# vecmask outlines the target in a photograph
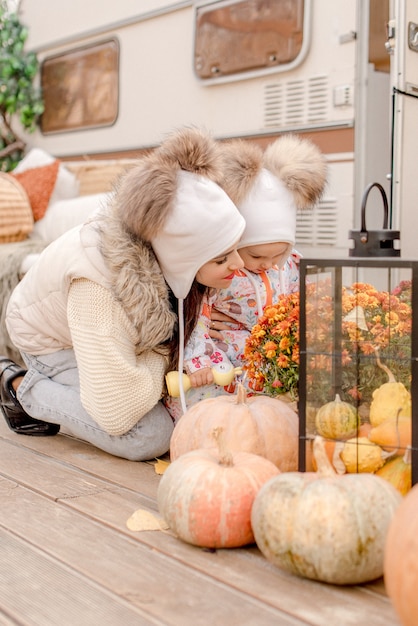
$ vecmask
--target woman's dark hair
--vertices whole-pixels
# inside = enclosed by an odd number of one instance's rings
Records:
[[[187,296],[184,300],[184,345],[186,345],[196,325],[201,308],[203,297],[208,292],[208,288],[195,280]],[[168,342],[169,352],[169,365],[167,371],[178,370],[179,342],[179,328],[177,323],[174,329],[172,339]],[[170,298],[172,309],[178,313],[178,301],[170,289]]]

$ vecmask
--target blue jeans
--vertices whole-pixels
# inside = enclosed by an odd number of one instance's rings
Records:
[[[108,435],[90,416],[81,405],[78,369],[73,349],[67,349],[47,355],[37,356],[21,353],[28,370],[17,391],[17,397],[25,411],[33,418],[60,425],[62,432],[87,442],[113,455],[134,461],[144,461],[160,456],[168,451],[173,427],[173,422],[168,412],[160,402],[150,411],[128,432],[120,436]]]

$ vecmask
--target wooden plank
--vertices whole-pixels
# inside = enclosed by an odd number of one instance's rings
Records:
[[[209,575],[224,585],[231,586],[278,609],[294,615],[310,624],[321,626],[325,623],[358,624],[369,624],[371,614],[376,626],[398,623],[388,599],[373,593],[366,593],[350,587],[336,587],[293,577],[268,564],[256,549],[220,550],[213,554],[183,543],[169,534],[156,532],[146,533],[133,533],[126,528],[126,520],[138,508],[146,508],[153,511],[157,510],[155,499],[131,491],[84,475],[79,471],[26,449],[21,449],[19,462],[16,462],[13,446],[4,441],[0,445],[0,455],[8,475],[60,503],[91,517],[121,533],[134,537],[140,542],[190,568],[194,568],[202,575]],[[143,471],[153,472],[153,468],[144,464]],[[25,475],[28,469],[31,475],[29,482]],[[305,600],[301,604],[301,593]]]
[[[143,463],[132,462],[112,456],[82,441],[64,435],[47,440],[29,437],[18,437],[28,448],[39,451],[59,461],[64,461],[95,476],[135,490],[140,486],[141,493],[155,499],[155,495],[160,477],[149,470],[148,465],[154,466],[154,461]],[[372,591],[381,595],[387,596],[383,579],[361,585],[362,592]],[[0,436],[11,441],[16,441],[16,437],[4,424],[0,423]],[[166,455],[165,459],[169,460],[169,455]]]
[[[53,587],[65,605],[67,580],[64,574],[55,571],[61,566],[67,571],[77,570],[79,576],[117,596],[124,599],[143,613],[148,613],[151,623],[173,624],[177,626],[216,624],[270,625],[275,622],[288,626],[301,626],[305,623],[240,592],[190,568],[187,564],[181,564],[141,543],[97,523],[58,502],[54,502],[9,481],[2,480],[0,496],[0,527],[12,529],[15,536],[33,546],[35,553],[28,556],[28,549],[24,550],[24,556],[35,566],[39,555],[49,558],[43,572],[42,587],[47,586],[49,575],[54,576]],[[39,582],[32,586],[32,574],[18,575],[22,562],[20,555],[22,548],[6,538],[1,567],[8,571],[13,560],[13,574],[16,578],[15,587],[28,597],[37,596]],[[11,605],[3,598],[3,590],[0,583],[0,604],[10,610],[17,610],[18,606]],[[0,550],[5,531],[0,529]],[[89,592],[83,597],[83,602],[89,602]],[[67,602],[72,603],[74,599],[71,593]],[[51,570],[50,562],[57,564]],[[99,619],[90,623],[101,623]],[[53,599],[48,597],[45,601],[49,602]],[[113,623],[126,623],[122,620]]]
[[[55,437],[42,438],[17,435],[8,429],[4,421],[0,418],[0,438],[18,447],[36,451],[61,463],[69,464],[97,477],[105,479],[115,484],[124,486],[154,498],[160,478],[156,473],[150,470],[149,465],[153,466],[154,462],[144,463],[130,461],[113,456],[77,439],[61,434]]]
[[[5,614],[1,609],[1,606],[0,609],[0,625],[3,626],[17,626],[15,625],[20,624],[22,623],[15,620],[17,619],[13,619]]]
[[[141,493],[155,500],[155,495],[160,477],[150,470],[149,465],[153,466],[153,462],[147,463],[137,463],[114,457],[99,450],[86,443],[67,436],[59,436],[47,440],[30,437],[17,437],[18,443],[22,443],[29,448],[47,454],[58,461],[63,461],[73,466],[83,470],[94,476],[108,480],[136,491],[140,489]],[[363,592],[372,591],[386,596],[383,579],[360,586]],[[16,443],[16,437],[0,420],[0,436]]]
[[[368,626],[373,614],[373,626],[398,625],[395,614],[388,598],[370,592],[364,593],[360,587],[337,586],[329,585],[293,576],[275,567],[267,562],[256,547],[231,550],[218,550],[213,553],[188,545],[169,533],[156,532],[152,533],[136,533],[139,540],[173,558],[242,591],[286,612],[317,626],[330,623],[361,625]],[[132,499],[127,493],[102,492],[94,498],[72,500],[69,504],[79,510],[88,511],[96,518],[121,530],[122,518],[126,520],[134,510],[128,508]]]
[[[69,625],[76,626],[99,624],[103,626],[114,626],[118,624],[137,626],[163,623],[152,619],[111,592],[102,589],[74,571],[50,558],[39,550],[15,537],[7,531],[0,529],[1,572],[0,581],[0,602],[3,610],[18,623],[37,624],[44,626]]]

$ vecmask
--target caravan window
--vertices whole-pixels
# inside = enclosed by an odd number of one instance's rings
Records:
[[[42,117],[41,128],[44,134],[78,129],[113,125],[117,118],[118,112],[119,50],[119,45],[116,39],[110,40],[67,51],[59,55],[48,57],[43,61],[41,68],[41,81],[45,107],[45,111]]]
[[[194,65],[197,76],[205,80],[251,72],[277,68],[283,66],[287,68],[301,56],[304,45],[304,25],[306,21],[306,6],[309,0],[232,0],[197,4],[195,8],[195,32]]]

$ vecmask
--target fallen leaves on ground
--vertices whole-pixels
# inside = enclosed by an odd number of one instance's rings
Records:
[[[170,461],[166,461],[158,458],[155,460],[157,461],[154,466],[155,470],[156,473],[160,475],[164,474],[164,473],[170,464]]]
[[[138,509],[131,516],[127,521],[126,524],[129,530],[134,531],[157,530],[167,530],[169,527],[163,519],[146,510]]]

